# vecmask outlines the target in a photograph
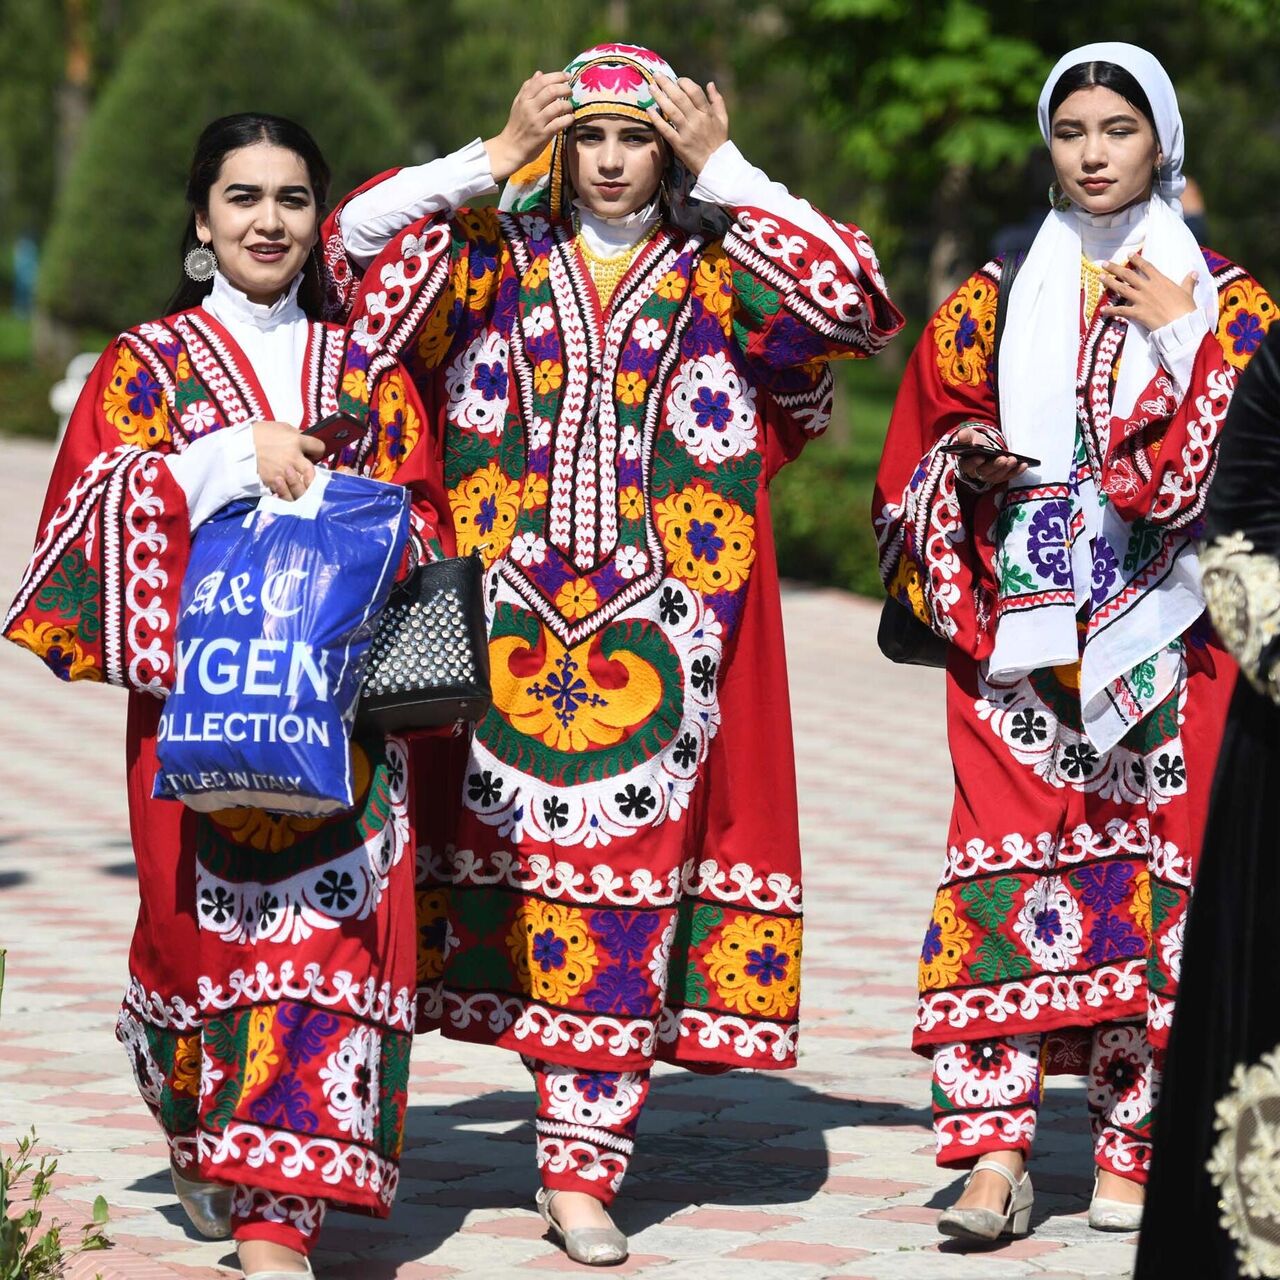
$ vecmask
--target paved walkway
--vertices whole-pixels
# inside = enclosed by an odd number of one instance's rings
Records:
[[[1033,1237],[992,1252],[965,1256],[940,1243],[932,1222],[957,1193],[958,1180],[932,1162],[926,1064],[909,1053],[917,950],[937,871],[950,798],[938,672],[892,667],[874,651],[875,605],[837,593],[795,589],[785,599],[807,873],[805,1000],[800,1069],[785,1076],[742,1073],[711,1079],[660,1068],[642,1124],[639,1151],[615,1216],[632,1241],[633,1258],[615,1273],[675,1280],[820,1280],[1126,1276],[1132,1266],[1133,1241],[1090,1233],[1083,1216],[1091,1175],[1083,1094],[1079,1082],[1055,1083],[1045,1107],[1035,1169],[1038,1197]],[[115,1249],[74,1274],[133,1280],[236,1275],[232,1250],[191,1236],[167,1184],[165,1148],[138,1097],[112,1032],[136,898],[123,792],[123,696],[116,689],[58,684],[28,655],[2,644],[0,655],[0,943],[10,950],[0,1034],[0,1141],[33,1126],[60,1157],[59,1186],[66,1214],[81,1215],[100,1192],[111,1204]],[[321,1276],[368,1280],[511,1276],[519,1271],[579,1271],[546,1240],[534,1212],[530,1090],[524,1070],[508,1054],[431,1037],[417,1044],[400,1199],[386,1224],[334,1214],[315,1260]],[[28,552],[51,455],[43,446],[0,441],[0,605],[7,605]]]

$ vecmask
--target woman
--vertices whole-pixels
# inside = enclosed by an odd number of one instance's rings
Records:
[[[778,588],[769,523],[767,483],[828,421],[834,359],[872,354],[900,327],[865,234],[822,215],[750,166],[728,140],[728,111],[712,84],[704,91],[646,49],[611,44],[586,51],[561,74],[534,77],[521,89],[503,133],[429,166],[377,181],[337,214],[327,259],[351,258],[355,334],[380,349],[372,367],[403,353],[442,434],[450,509],[460,552],[480,551],[488,571],[494,708],[423,808],[419,865],[420,1025],[521,1052],[537,1079],[538,1206],[573,1258],[596,1264],[624,1258],[627,1244],[606,1213],[625,1172],[655,1059],[706,1071],[794,1066],[801,926],[797,820]],[[506,180],[502,210],[458,207]]]
[[[1280,793],[1280,440],[1280,325],[1269,331],[1233,398],[1206,518],[1205,544],[1201,554],[1208,611],[1246,679],[1239,680],[1227,725],[1186,942],[1182,979],[1157,1122],[1148,1203],[1136,1275],[1161,1278],[1176,1272],[1211,1278],[1280,1275],[1280,1251],[1275,1230],[1276,1101],[1280,1094],[1280,1020],[1276,1012],[1275,915],[1280,896],[1276,854],[1277,797]]]
[[[414,1011],[414,905],[403,743],[360,741],[352,747],[360,797],[352,811],[329,821],[303,820],[242,807],[204,815],[152,796],[161,700],[172,686],[178,595],[195,529],[227,502],[268,492],[293,500],[307,490],[323,446],[298,432],[338,408],[368,422],[367,434],[345,460],[364,474],[413,486],[416,549],[434,536],[435,457],[418,442],[422,420],[413,387],[392,361],[371,370],[368,351],[337,327],[312,319],[322,297],[317,241],[330,173],[314,141],[300,126],[275,116],[242,113],[213,122],[198,141],[187,191],[193,212],[184,247],[188,275],[165,319],[130,329],[109,345],[82,394],[53,469],[36,549],[3,631],[65,679],[105,680],[130,689],[127,741],[129,807],[141,898],[118,1034],[133,1062],[140,1090],[168,1138],[176,1188],[198,1229],[212,1237],[234,1235],[245,1274],[260,1279],[305,1272],[327,1205],[384,1216],[395,1192]]]
[[[956,792],[946,863],[921,955],[915,1049],[933,1059],[934,1124],[939,1165],[974,1169],[960,1198],[938,1223],[945,1234],[985,1240],[1027,1231],[1033,1190],[1026,1172],[1045,1073],[1086,1074],[1097,1169],[1090,1225],[1124,1231],[1139,1224],[1161,1054],[1173,1011],[1186,910],[1234,668],[1204,625],[1192,530],[1203,509],[1231,390],[1274,307],[1243,269],[1197,246],[1176,212],[1184,150],[1174,87],[1155,58],[1130,44],[1094,44],[1071,52],[1056,65],[1041,93],[1038,119],[1056,171],[1053,207],[1022,264],[994,261],[969,278],[933,317],[914,353],[896,404],[878,477],[874,514],[886,588],[949,643],[947,698]],[[1003,332],[996,333],[1000,289],[1010,289]]]

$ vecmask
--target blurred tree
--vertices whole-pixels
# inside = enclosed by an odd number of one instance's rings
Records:
[[[40,285],[40,302],[58,321],[113,330],[156,315],[175,286],[180,265],[177,250],[183,225],[186,170],[197,133],[209,120],[236,110],[264,110],[297,118],[313,132],[334,169],[334,192],[339,194],[371,172],[402,160],[409,145],[400,119],[388,97],[331,26],[286,0],[198,0],[194,3],[163,5],[130,43],[94,109],[49,230]]]

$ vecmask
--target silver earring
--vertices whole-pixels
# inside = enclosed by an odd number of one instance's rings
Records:
[[[1071,208],[1071,200],[1064,195],[1058,183],[1055,181],[1049,185],[1048,194],[1049,204],[1055,211],[1066,212]]]
[[[200,244],[188,251],[183,260],[183,269],[187,276],[195,282],[202,283],[211,279],[214,275],[218,265],[216,256],[209,245]]]

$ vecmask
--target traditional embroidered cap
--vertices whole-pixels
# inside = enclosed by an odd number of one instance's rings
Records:
[[[652,86],[658,77],[678,78],[669,64],[652,50],[622,42],[596,45],[575,57],[564,69],[571,79],[570,95],[575,121],[602,115],[630,117],[651,124],[648,108],[657,105]],[[547,210],[554,219],[567,214],[573,199],[565,171],[565,133],[557,135],[538,158],[512,175],[503,189],[499,207],[505,211]],[[709,220],[701,216],[701,205],[689,205],[688,194],[694,180],[673,156],[668,168],[666,185],[672,219],[689,230]]]

